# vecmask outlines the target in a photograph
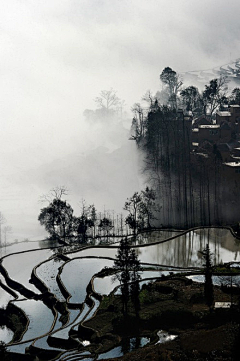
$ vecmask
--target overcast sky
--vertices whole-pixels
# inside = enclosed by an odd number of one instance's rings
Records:
[[[10,150],[14,147],[41,142],[58,147],[59,139],[66,139],[66,134],[73,135],[80,129],[83,109],[96,107],[93,100],[101,90],[112,87],[117,90],[120,98],[125,99],[128,109],[136,101],[140,100],[142,94],[148,89],[158,90],[159,82],[159,74],[165,66],[170,66],[180,72],[189,70],[202,69],[219,65],[239,57],[240,1],[206,0],[125,0],[53,0],[45,1],[10,0],[0,2],[0,47],[1,51],[0,62],[1,84],[0,102],[1,112],[1,150]]]
[[[8,176],[8,159],[12,160],[11,167],[16,167],[20,170],[28,167],[31,162],[38,164],[74,151],[78,146],[83,150],[87,141],[91,139],[89,127],[84,123],[82,114],[85,108],[94,109],[96,105],[93,100],[102,89],[108,89],[112,87],[118,91],[118,96],[126,101],[126,110],[129,110],[133,103],[139,101],[146,90],[151,89],[155,92],[160,87],[159,76],[164,67],[169,66],[178,72],[210,68],[240,57],[240,4],[239,0],[55,0],[2,0],[0,6],[0,73],[1,77],[0,88],[0,159],[2,176]]]

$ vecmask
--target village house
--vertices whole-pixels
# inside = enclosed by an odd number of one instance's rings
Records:
[[[218,152],[221,157],[224,166],[223,171],[226,173],[233,179],[239,180],[240,172],[240,148],[236,140],[240,132],[240,105],[230,105],[226,110],[216,112],[216,121],[212,121],[205,116],[202,116],[193,120],[192,124],[191,141],[193,154],[206,157],[213,152]]]
[[[220,124],[220,126],[223,122],[227,122],[228,124],[234,132],[239,133],[240,131],[240,105],[230,105],[228,109],[228,111],[220,111],[216,112],[216,124]]]
[[[217,111],[216,114],[216,123],[218,124],[222,124],[220,123],[227,121],[225,122],[230,122],[231,116],[231,112],[229,111]]]
[[[220,125],[218,124],[212,124],[208,125],[199,125],[198,128],[199,129],[198,134],[198,143],[200,144],[204,142],[204,141],[208,141],[212,143],[215,143],[219,141],[220,137]]]

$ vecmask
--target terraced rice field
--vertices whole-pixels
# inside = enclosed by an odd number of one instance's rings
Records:
[[[28,321],[26,328],[18,342],[12,344],[13,332],[4,325],[0,332],[0,339],[6,343],[9,353],[25,354],[26,350],[31,354],[43,354],[50,360],[90,360],[121,356],[121,347],[116,347],[108,352],[92,355],[87,348],[89,344],[88,333],[82,338],[78,335],[79,325],[84,330],[84,322],[94,316],[99,306],[101,297],[109,294],[119,287],[119,281],[113,281],[111,276],[100,277],[96,274],[105,267],[112,267],[117,253],[117,245],[104,246],[89,246],[77,251],[72,251],[68,248],[61,254],[55,249],[24,249],[17,253],[10,253],[1,259],[0,290],[0,308],[6,308],[10,305],[24,314]],[[240,247],[239,242],[228,229],[220,228],[211,229],[197,229],[187,232],[157,231],[140,235],[133,245],[143,268],[140,286],[149,280],[158,278],[171,272],[186,272],[202,266],[201,252],[209,242],[211,251],[216,255],[213,263],[228,262],[240,263]],[[149,340],[142,339],[135,342],[133,338],[130,343],[133,350],[135,344],[142,348]]]

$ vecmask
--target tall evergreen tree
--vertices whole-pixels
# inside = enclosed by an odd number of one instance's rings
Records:
[[[134,249],[131,249],[130,254],[131,270],[131,278],[130,293],[132,302],[134,306],[135,312],[137,317],[139,317],[140,305],[139,295],[140,291],[139,281],[141,277],[139,273],[141,269],[139,260]]]
[[[123,311],[124,316],[127,316],[128,312],[128,303],[130,296],[133,302],[136,313],[137,315],[139,311],[139,283],[140,277],[139,273],[141,269],[140,267],[140,263],[134,250],[131,249],[127,238],[123,238],[120,242],[117,255],[114,263],[114,267],[116,270],[116,278],[120,281],[121,285],[121,295],[122,299]]]
[[[205,261],[204,268],[205,266],[205,274],[204,293],[206,303],[209,307],[210,309],[213,304],[214,300],[214,296],[212,278],[212,261],[211,257],[212,257],[210,250],[209,244],[207,243],[206,247],[202,252],[203,257]]]

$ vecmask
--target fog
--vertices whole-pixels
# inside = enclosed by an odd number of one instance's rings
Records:
[[[155,92],[160,88],[159,75],[166,65],[179,72],[201,69],[208,69],[228,62],[239,57],[239,16],[240,5],[238,1],[206,0],[201,1],[183,0],[146,0],[81,0],[17,1],[9,0],[0,4],[0,42],[1,46],[0,67],[1,78],[0,97],[1,122],[0,139],[0,210],[13,230],[11,239],[39,238],[45,235],[38,223],[37,216],[42,205],[38,201],[40,196],[58,185],[65,185],[69,190],[68,199],[78,213],[78,203],[84,198],[89,203],[95,203],[99,211],[105,208],[120,211],[126,198],[143,186],[144,182],[140,173],[141,165],[133,142],[128,140],[131,121],[131,105],[139,100],[148,88]],[[96,109],[95,98],[103,89],[117,89],[117,95],[126,102],[122,121],[89,123],[83,116],[84,109]]]

